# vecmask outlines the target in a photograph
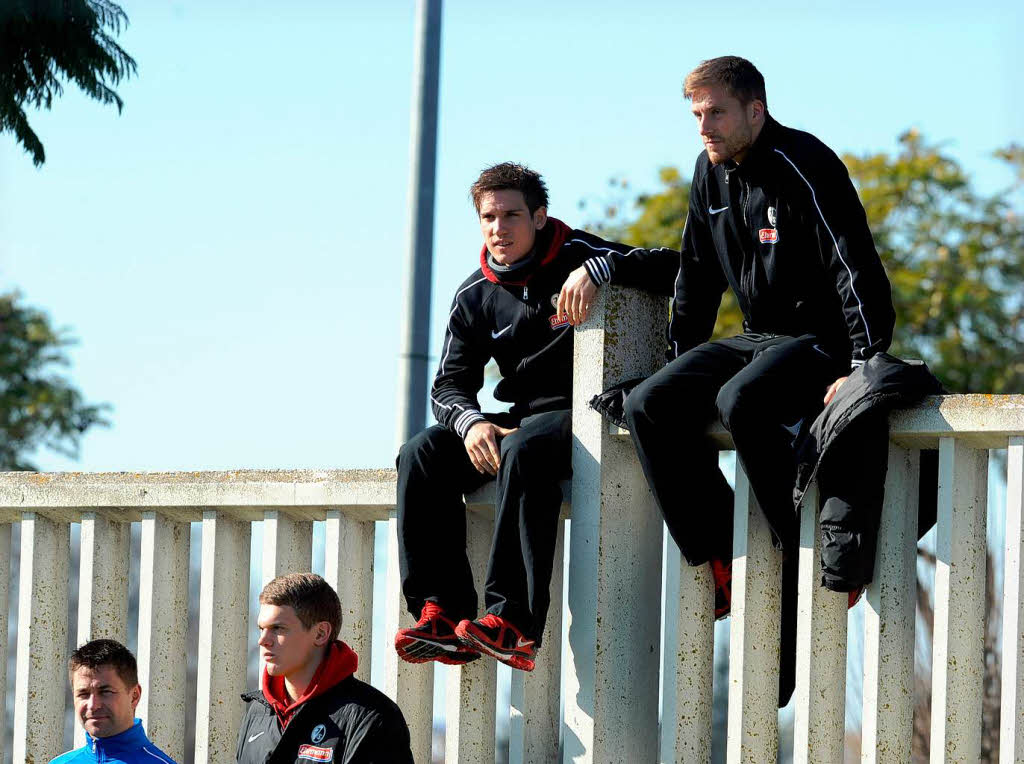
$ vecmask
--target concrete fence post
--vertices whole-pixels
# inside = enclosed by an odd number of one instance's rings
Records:
[[[92,639],[109,638],[125,644],[127,635],[128,595],[130,552],[130,523],[115,521],[97,512],[84,512],[81,517],[78,616],[76,647]],[[85,745],[85,731],[75,717],[74,747]]]
[[[938,507],[936,551],[934,628],[933,634],[931,762],[974,762],[980,760],[981,750],[983,683],[984,677],[984,632],[986,573],[987,450],[974,448],[954,437],[942,437],[939,443]]]
[[[606,421],[586,405],[592,396],[614,383],[654,372],[661,364],[667,313],[665,300],[635,291],[605,287],[592,306],[589,320],[576,330],[573,399],[573,470],[569,575],[568,656],[565,670],[565,759],[572,762],[654,762],[658,753],[658,676],[660,644],[660,611],[662,518],[652,498],[630,441],[613,436]]]
[[[11,576],[12,526],[10,522],[0,521],[0,687],[7,688],[7,658],[8,612]],[[0,730],[4,730],[6,725],[6,699],[0,705]],[[6,736],[0,736],[0,761],[4,761],[7,752],[6,743]]]
[[[730,764],[761,764],[775,761],[778,753],[778,712],[781,606],[781,573],[782,553],[774,548],[767,520],[756,501],[741,462],[737,457],[736,469],[730,646],[727,759]]]
[[[706,764],[711,761],[714,656],[715,598],[714,582],[709,563],[694,567],[687,564],[666,528],[664,534],[664,605],[662,679],[661,751],[659,761],[683,764]]]
[[[845,704],[847,647],[847,617],[848,595],[831,591],[821,586],[820,553],[821,549],[818,519],[819,492],[816,482],[806,492],[801,506],[798,586],[796,696],[793,761],[798,764],[842,762],[845,743]]]
[[[540,652],[533,672],[512,671],[510,702],[510,764],[529,764],[533,762],[556,762],[558,753],[560,724],[560,685],[562,660],[562,641],[564,538],[565,522],[559,519],[552,577],[550,585],[551,599]]]
[[[14,726],[13,761],[17,764],[48,761],[63,752],[63,723],[54,723],[64,719],[67,680],[68,592],[70,557],[70,527],[67,521],[53,520],[34,512],[25,512],[22,517]]]
[[[862,737],[862,763],[867,764],[902,764],[911,760],[912,726],[914,702],[914,649],[916,586],[916,551],[920,452],[890,444],[883,506],[873,579],[866,591],[864,601],[864,643]]]
[[[327,512],[325,531],[325,578],[339,595],[343,614],[341,639],[351,646],[360,657],[356,677],[369,683],[371,665],[374,553],[374,521],[358,521],[339,509],[332,509]]]
[[[277,510],[267,510],[264,515],[261,587],[277,576],[297,572],[308,572],[312,570],[312,521],[294,518],[285,511]]]
[[[402,593],[398,556],[397,518],[391,518],[388,522],[388,541],[385,608],[386,634],[382,641],[385,645],[385,693],[401,707],[410,731],[412,752],[415,762],[431,762],[433,711],[433,686],[434,670],[432,664],[411,664],[399,659],[393,645],[394,636],[398,629],[413,625],[417,620],[407,613],[405,599]]]
[[[139,598],[138,665],[143,694],[136,712],[144,720],[149,737],[175,761],[185,760],[185,745],[186,708],[193,710],[193,703],[186,703],[187,661],[183,659],[187,652],[187,643],[190,543],[190,523],[172,519],[153,510],[142,514],[141,533]]]
[[[495,761],[495,741],[497,669],[495,661],[485,655],[475,661],[461,666],[452,666],[447,668],[446,694],[445,759],[449,764],[472,764]],[[494,531],[494,521],[492,512],[468,511],[466,517],[467,550],[477,592],[483,591],[491,543]],[[482,597],[478,611],[484,613]]]
[[[1008,458],[1006,523],[1005,527],[1004,592],[1002,646],[1003,651],[1000,749],[1003,760],[1024,761],[1024,564],[1024,462],[1024,437],[1012,437],[1009,441]]]
[[[202,565],[200,595],[195,757],[197,762],[228,762],[235,756],[238,730],[244,710],[240,694],[246,690],[246,672],[248,648],[249,601],[248,597],[251,535],[251,523],[214,510],[205,510],[202,522]]]

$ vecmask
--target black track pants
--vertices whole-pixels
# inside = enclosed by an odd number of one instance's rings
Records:
[[[510,621],[539,644],[550,599],[549,589],[562,495],[560,483],[571,474],[571,415],[567,409],[531,415],[521,420],[518,430],[500,441],[500,467],[497,475],[494,531],[484,591],[485,609]],[[402,446],[398,458],[397,510],[399,555],[403,591],[410,612],[418,617],[425,601],[435,601],[455,620],[477,616],[477,598],[466,548],[466,522],[463,495],[483,485],[490,478],[475,471],[460,437],[441,426],[429,427]],[[501,426],[515,426],[516,422],[503,414],[487,417]]]
[[[776,543],[788,551],[795,551],[798,527],[792,499],[796,470],[793,427],[802,419],[819,413],[827,386],[848,371],[847,353],[824,347],[813,334],[799,337],[747,334],[699,345],[677,358],[635,388],[625,400],[625,416],[645,475],[669,528],[685,559],[692,565],[702,564],[712,557],[732,559],[733,493],[718,466],[718,452],[704,433],[717,416],[732,435],[739,458],[749,478],[751,487],[774,532]]]

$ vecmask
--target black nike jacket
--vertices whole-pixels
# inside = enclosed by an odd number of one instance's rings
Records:
[[[865,213],[847,171],[839,157],[813,135],[782,126],[770,116],[741,164],[730,161],[714,166],[704,151],[696,162],[679,256],[671,321],[668,332],[670,359],[711,338],[721,297],[727,285],[734,290],[743,314],[745,331],[794,336],[816,334],[833,356],[849,356],[853,368],[889,346],[895,319],[890,286],[868,228]],[[602,281],[655,290],[672,251],[636,249],[627,254],[607,253],[599,276]]]
[[[480,267],[459,286],[451,307],[438,369],[429,395],[436,421],[464,438],[471,425],[484,419],[476,396],[483,385],[485,364],[494,357],[502,377],[494,392],[495,399],[513,404],[511,412],[518,416],[571,407],[573,348],[573,330],[566,320],[559,322],[556,317],[556,299],[569,273],[584,265],[595,284],[608,279],[606,255],[625,256],[632,248],[571,228],[551,217],[538,234],[531,262],[524,269],[502,274],[488,264],[485,247],[480,254]],[[677,265],[655,260],[655,270],[660,266],[660,278],[652,278],[653,284],[671,284]]]

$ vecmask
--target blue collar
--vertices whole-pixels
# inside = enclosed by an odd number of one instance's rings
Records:
[[[136,752],[149,743],[143,727],[141,719],[136,718],[132,727],[116,735],[103,738],[93,738],[86,732],[86,748],[92,753],[98,756],[102,754],[108,757],[118,754]]]

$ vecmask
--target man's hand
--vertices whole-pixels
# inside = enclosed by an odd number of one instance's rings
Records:
[[[597,292],[598,287],[593,282],[585,267],[581,266],[570,273],[562,287],[556,305],[557,315],[560,319],[564,315],[568,316],[571,325],[577,325],[585,321],[592,301]]]
[[[499,440],[505,436],[515,432],[517,428],[504,428],[493,424],[487,421],[478,421],[470,428],[464,440],[466,450],[474,467],[482,474],[496,475],[500,463]]]
[[[824,405],[828,405],[835,396],[841,386],[849,378],[846,376],[839,378],[830,385],[824,398]]]

